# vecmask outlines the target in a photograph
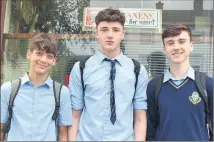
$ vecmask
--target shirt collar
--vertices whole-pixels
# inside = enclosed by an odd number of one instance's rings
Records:
[[[28,75],[28,72],[26,73],[25,74],[21,79],[21,85],[25,85],[23,84],[27,83],[31,82]],[[46,81],[45,81],[43,85],[45,85],[45,84],[49,86],[50,87],[52,87],[53,82],[50,76],[49,76]]]
[[[193,80],[195,80],[195,75],[194,70],[190,65],[188,69],[188,70],[183,77],[178,80],[180,80],[186,79],[188,77],[192,79]],[[177,80],[170,72],[169,69],[167,69],[164,75],[163,83],[167,82],[169,79],[176,80]]]
[[[97,55],[99,59],[99,63],[101,64],[105,58],[110,59],[110,58],[105,55],[98,50],[96,50],[95,55]],[[110,60],[115,60],[116,58],[117,62],[118,63],[120,63],[118,64],[122,66],[123,62],[123,58],[124,56],[121,50],[120,53],[120,54],[114,58]]]

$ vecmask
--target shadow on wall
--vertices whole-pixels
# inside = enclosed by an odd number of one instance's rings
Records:
[[[166,58],[163,52],[159,51],[155,51],[153,52],[152,52],[147,56],[148,68],[147,70],[149,74],[149,77],[153,78],[154,76],[159,75],[164,73],[166,68]]]

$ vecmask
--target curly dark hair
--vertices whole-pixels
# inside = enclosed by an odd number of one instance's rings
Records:
[[[192,34],[190,29],[187,25],[179,23],[172,23],[174,24],[167,25],[164,30],[162,34],[162,40],[164,45],[164,39],[170,37],[172,37],[180,35],[182,31],[187,31],[190,37],[190,41],[192,41]]]
[[[41,50],[47,53],[51,53],[54,54],[55,57],[58,51],[58,40],[54,38],[54,37],[49,34],[45,33],[38,33],[32,38],[31,43],[30,50],[31,52],[36,49],[39,50]]]
[[[106,8],[108,9],[101,10],[97,15],[95,18],[96,28],[99,24],[99,23],[104,21],[109,22],[117,22],[121,23],[121,24],[124,28],[125,18],[125,14],[120,11],[120,10],[113,8]]]

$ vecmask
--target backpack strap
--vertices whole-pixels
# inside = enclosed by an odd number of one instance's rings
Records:
[[[59,135],[57,124],[58,117],[59,113],[60,103],[60,96],[61,92],[60,94],[62,88],[62,84],[59,83],[55,81],[53,81],[53,89],[55,101],[55,108],[54,112],[52,116],[52,120],[56,121],[55,122],[57,135],[56,139],[59,140],[59,136],[58,133]]]
[[[158,99],[161,87],[162,87],[163,82],[164,74],[156,76],[155,75],[154,79],[156,83],[155,94],[155,105],[158,106]]]
[[[10,97],[8,109],[8,113],[9,113],[8,119],[4,124],[2,130],[3,133],[5,134],[9,132],[10,128],[13,110],[12,110],[15,98],[21,85],[21,79],[19,79],[12,81],[11,84],[12,87]]]
[[[154,77],[154,80],[156,84],[154,90],[154,94],[155,96],[154,97],[155,101],[154,99],[155,103],[155,107],[157,111],[157,115],[158,123],[160,118],[159,117],[159,113],[158,109],[159,111],[158,100],[160,92],[163,82],[164,74],[161,75],[158,75]]]
[[[81,79],[82,89],[83,87],[83,92],[85,92],[84,82],[83,77],[83,69],[84,71],[86,61],[90,58],[90,57],[91,56],[87,57],[82,60],[81,59],[79,65],[80,71]]]
[[[136,91],[138,81],[138,77],[141,67],[140,63],[136,60],[134,59],[132,59],[132,60],[134,64],[134,71],[136,79],[135,86],[135,93]]]
[[[195,80],[196,86],[199,92],[199,94],[203,101],[205,106],[206,121],[206,125],[207,123],[208,125],[210,135],[210,139],[213,135],[213,125],[209,115],[210,114],[209,110],[208,101],[208,97],[206,93],[207,92],[206,83],[206,74],[201,72],[195,71]]]
[[[60,94],[62,86],[63,85],[55,81],[53,81],[53,87],[55,102],[55,108],[54,112],[52,116],[52,120],[55,120],[56,121],[58,117],[60,104]]]

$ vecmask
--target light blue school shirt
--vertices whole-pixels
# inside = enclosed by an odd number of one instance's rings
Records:
[[[190,65],[187,71],[184,75],[184,76],[179,79],[176,79],[170,72],[168,68],[164,75],[163,83],[164,83],[171,79],[173,82],[174,83],[177,85],[181,85],[179,84],[183,83],[184,80],[188,77],[192,79],[193,80],[195,80],[195,74],[194,70]]]
[[[11,122],[11,128],[9,132],[7,137],[7,141],[56,141],[57,135],[55,121],[52,120],[52,116],[54,112],[55,108],[55,100],[53,90],[53,80],[49,77],[42,86],[35,87],[29,79],[27,72],[21,79],[21,85],[17,95],[14,101],[12,121]],[[63,126],[72,125],[72,119],[71,102],[69,89],[67,87],[63,86],[61,90],[60,103],[60,107],[58,121],[58,125]],[[5,123],[8,118],[8,109],[9,101],[11,90],[11,82],[5,82],[1,87],[1,123]]]
[[[79,126],[79,130],[77,138],[78,141],[88,141],[94,140],[105,141],[114,140],[118,141],[125,140],[134,140],[133,131],[133,109],[139,109],[146,110],[147,106],[146,89],[148,81],[147,71],[143,65],[141,65],[136,92],[134,96],[135,88],[135,82],[136,80],[134,70],[134,65],[131,59],[126,56],[121,52],[120,55],[113,59],[117,59],[116,66],[116,74],[114,82],[115,93],[116,115],[116,121],[114,125],[111,123],[110,118],[111,111],[110,110],[110,93],[109,93],[111,85],[109,78],[111,69],[110,62],[102,61],[107,57],[99,51],[96,51],[95,55],[89,58],[86,63],[83,76],[85,88],[85,94],[83,94],[83,89],[81,85],[81,79],[80,75],[79,62],[75,63],[75,64],[71,72],[70,79],[69,88],[71,93],[72,103],[72,110],[83,110],[81,116]]]

